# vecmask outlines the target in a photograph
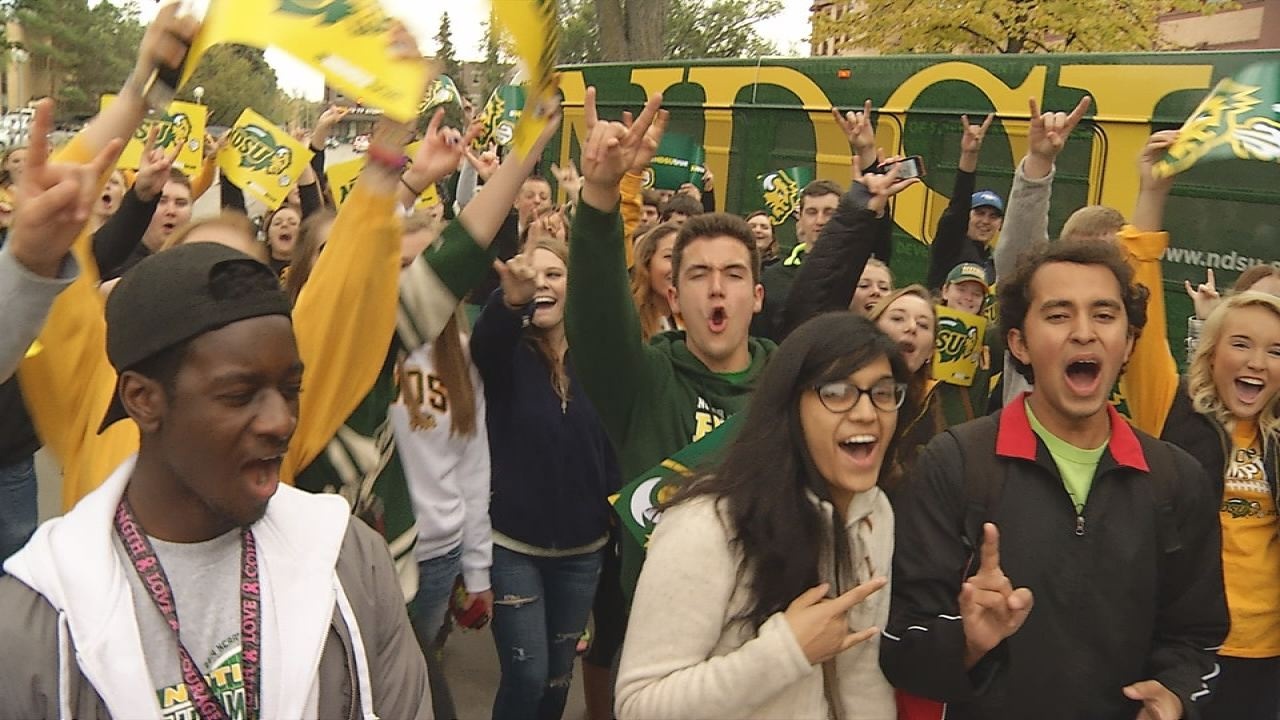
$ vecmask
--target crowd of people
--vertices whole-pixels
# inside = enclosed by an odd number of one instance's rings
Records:
[[[768,212],[716,213],[715,177],[664,192],[643,187],[669,118],[659,94],[620,121],[600,117],[589,87],[579,158],[541,175],[539,158],[560,127],[558,107],[528,152],[473,151],[479,127],[448,129],[437,111],[419,139],[410,125],[379,119],[357,184],[339,205],[326,188],[325,145],[343,111],[326,111],[306,139],[316,155],[286,203],[251,222],[242,190],[222,178],[219,215],[193,219],[192,203],[216,183],[216,138],[190,178],[149,138],[136,172],[114,169],[122,147],[145,119],[143,80],[182,58],[199,25],[166,7],[146,31],[135,69],[117,97],[67,145],[50,154],[51,101],[38,103],[29,147],[6,154],[0,259],[0,555],[0,718],[456,718],[442,652],[452,626],[490,627],[498,659],[492,717],[554,719],[563,715],[579,656],[588,718],[1277,718],[1280,714],[1280,550],[1275,442],[1280,434],[1280,270],[1247,269],[1230,292],[1192,284],[1188,372],[1180,376],[1168,338],[1161,259],[1170,239],[1161,222],[1173,182],[1152,170],[1178,133],[1153,133],[1137,162],[1140,192],[1129,215],[1101,205],[1077,209],[1051,241],[1049,213],[1056,160],[1091,104],[1044,112],[1032,99],[1027,144],[1007,197],[979,184],[979,154],[993,119],[962,119],[956,180],[930,249],[927,278],[906,284],[892,272],[893,196],[920,182],[876,149],[872,107],[833,115],[851,143],[850,184],[818,180],[799,190],[795,248],[781,249]],[[609,499],[667,459],[703,441],[724,446],[677,484],[647,540],[624,529]],[[34,450],[43,444],[62,466],[66,513],[36,528]],[[942,374],[937,357],[946,320],[971,321],[974,367],[965,378]],[[418,209],[419,196],[434,185],[440,201]],[[401,28],[392,43],[416,53]]]

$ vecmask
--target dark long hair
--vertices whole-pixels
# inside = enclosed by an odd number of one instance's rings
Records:
[[[749,621],[757,630],[771,615],[786,608],[798,595],[821,582],[820,569],[823,558],[835,556],[836,578],[827,578],[838,588],[841,578],[852,578],[848,539],[839,516],[822,517],[828,512],[810,500],[809,491],[824,500],[831,501],[829,489],[810,456],[800,419],[799,406],[802,395],[815,385],[842,379],[879,358],[888,358],[895,380],[905,383],[910,375],[896,345],[870,321],[846,311],[817,316],[795,330],[773,355],[756,388],[746,412],[746,419],[719,467],[685,487],[675,498],[674,504],[703,495],[714,497],[730,523],[729,531],[743,559],[737,572],[747,580],[751,598],[740,620]],[[896,429],[887,449],[880,476],[887,472],[899,434]],[[911,411],[905,407],[899,410],[899,418]]]

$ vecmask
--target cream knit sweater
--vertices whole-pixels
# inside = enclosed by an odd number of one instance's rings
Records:
[[[652,536],[634,600],[622,656],[616,694],[617,714],[620,719],[735,718],[824,719],[831,717],[824,693],[822,666],[809,663],[782,613],[776,613],[755,633],[747,623],[732,620],[746,608],[747,586],[737,578],[740,556],[730,545],[731,533],[713,499],[703,497],[666,511]],[[838,688],[845,719],[896,720],[894,692],[879,668],[879,634],[837,657]],[[889,576],[893,545],[893,513],[879,488],[854,496],[845,526],[856,558],[869,557],[875,575]],[[883,628],[888,618],[890,587],[885,587],[851,610],[848,619],[851,632],[874,626]],[[855,531],[863,518],[870,518],[872,530],[864,548]]]

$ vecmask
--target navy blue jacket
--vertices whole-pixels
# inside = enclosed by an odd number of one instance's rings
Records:
[[[471,356],[483,380],[491,459],[491,522],[494,530],[515,540],[548,550],[584,546],[608,534],[612,515],[606,497],[620,487],[620,476],[615,456],[596,411],[578,381],[570,359],[566,357],[566,370],[570,383],[568,401],[564,408],[553,386],[550,371],[532,341],[523,334],[533,306],[518,312],[505,307],[501,288],[492,294],[475,324],[471,338]]]

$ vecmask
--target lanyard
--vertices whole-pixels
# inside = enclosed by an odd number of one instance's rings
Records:
[[[138,524],[127,499],[121,498],[114,519],[115,529],[129,556],[130,562],[155,605],[173,632],[177,646],[182,676],[190,701],[202,720],[229,720],[228,713],[218,701],[207,680],[180,639],[180,627],[172,589],[151,543]],[[257,720],[259,708],[259,695],[261,610],[256,543],[250,530],[246,527],[242,532],[242,561],[240,586],[241,604],[241,664],[245,701],[245,720]]]

